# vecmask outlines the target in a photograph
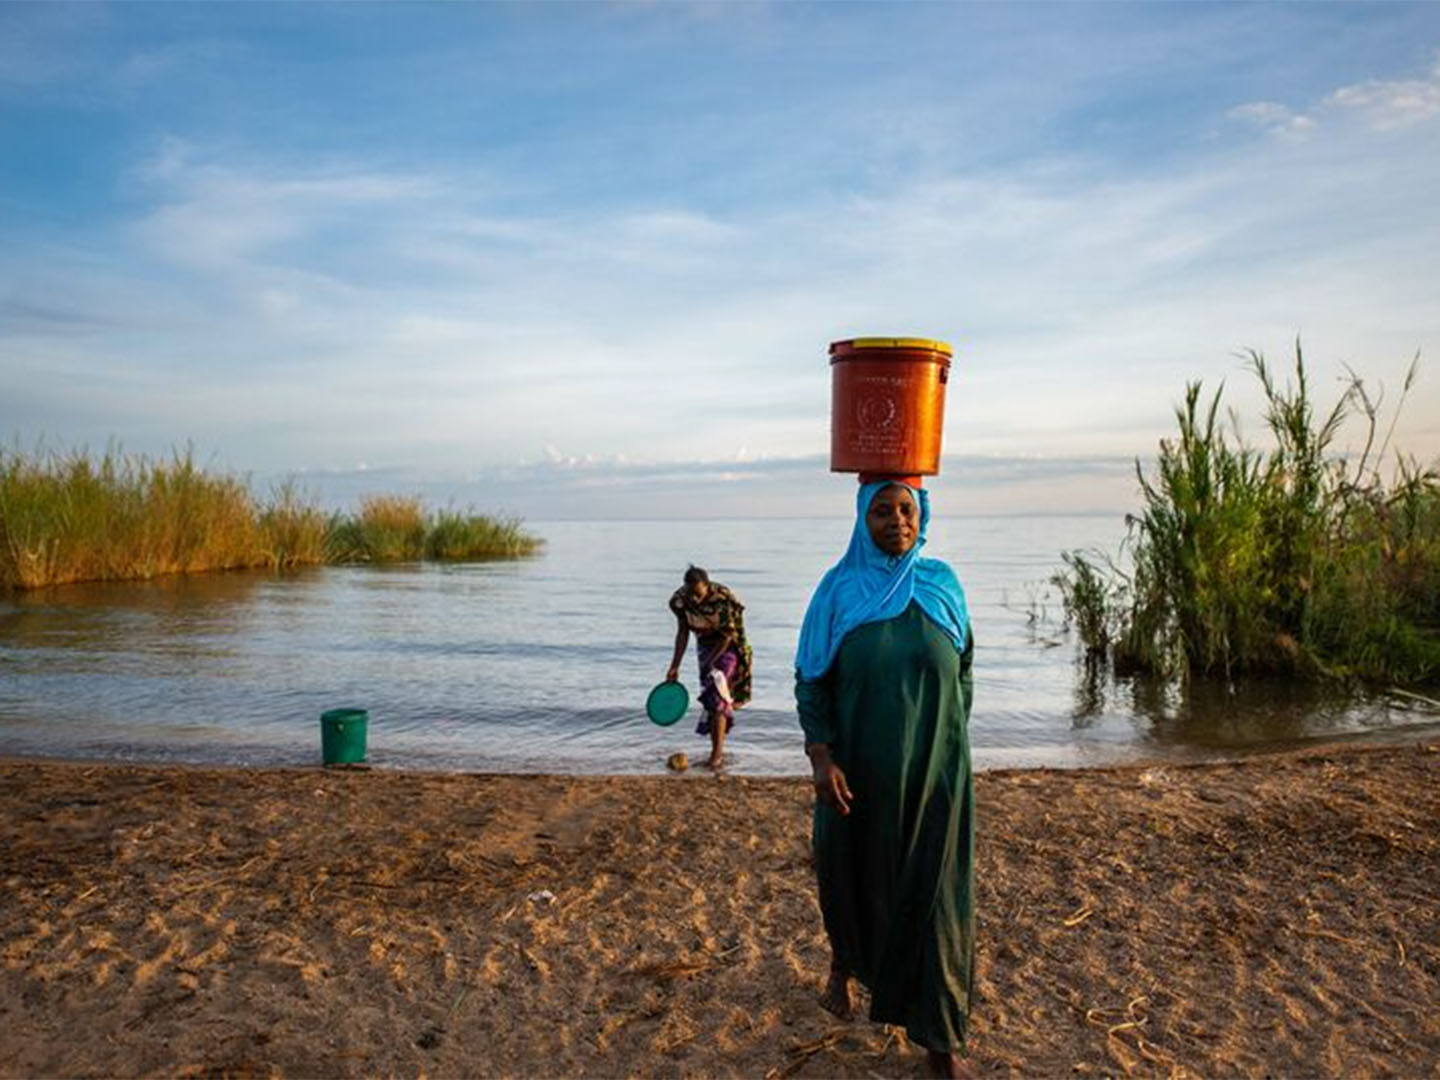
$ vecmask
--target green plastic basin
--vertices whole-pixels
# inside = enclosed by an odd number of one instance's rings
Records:
[[[646,704],[646,711],[650,720],[659,726],[670,726],[677,722],[686,712],[689,702],[689,695],[684,685],[677,681],[666,681],[655,686],[649,693]]]

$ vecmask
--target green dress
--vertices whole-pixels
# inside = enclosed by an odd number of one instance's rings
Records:
[[[871,1020],[904,1026],[912,1041],[939,1052],[964,1050],[974,966],[974,802],[967,726],[972,697],[971,646],[963,654],[913,601],[899,617],[859,626],[846,636],[829,671],[817,681],[796,680],[797,704],[807,743],[828,743],[854,794],[849,817],[817,802],[813,823],[814,856],[824,923],[839,963],[872,991]]]

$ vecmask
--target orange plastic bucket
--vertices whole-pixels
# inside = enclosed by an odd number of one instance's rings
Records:
[[[832,375],[831,471],[908,475],[937,475],[939,468],[943,431],[945,394],[953,349],[945,342],[915,338],[858,338],[831,343],[829,350]]]

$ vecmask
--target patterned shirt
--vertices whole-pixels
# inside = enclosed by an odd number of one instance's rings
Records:
[[[728,634],[731,642],[730,647],[739,658],[739,667],[730,688],[737,708],[751,699],[752,651],[746,639],[743,615],[745,606],[728,587],[711,582],[705,599],[696,602],[685,587],[678,588],[669,601],[670,610],[697,636],[699,657],[702,667],[711,653]]]

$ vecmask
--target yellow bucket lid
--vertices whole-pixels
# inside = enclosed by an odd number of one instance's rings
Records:
[[[831,353],[861,349],[900,349],[933,351],[949,356],[953,355],[953,350],[950,344],[939,340],[910,337],[863,337],[832,342],[830,346]]]

